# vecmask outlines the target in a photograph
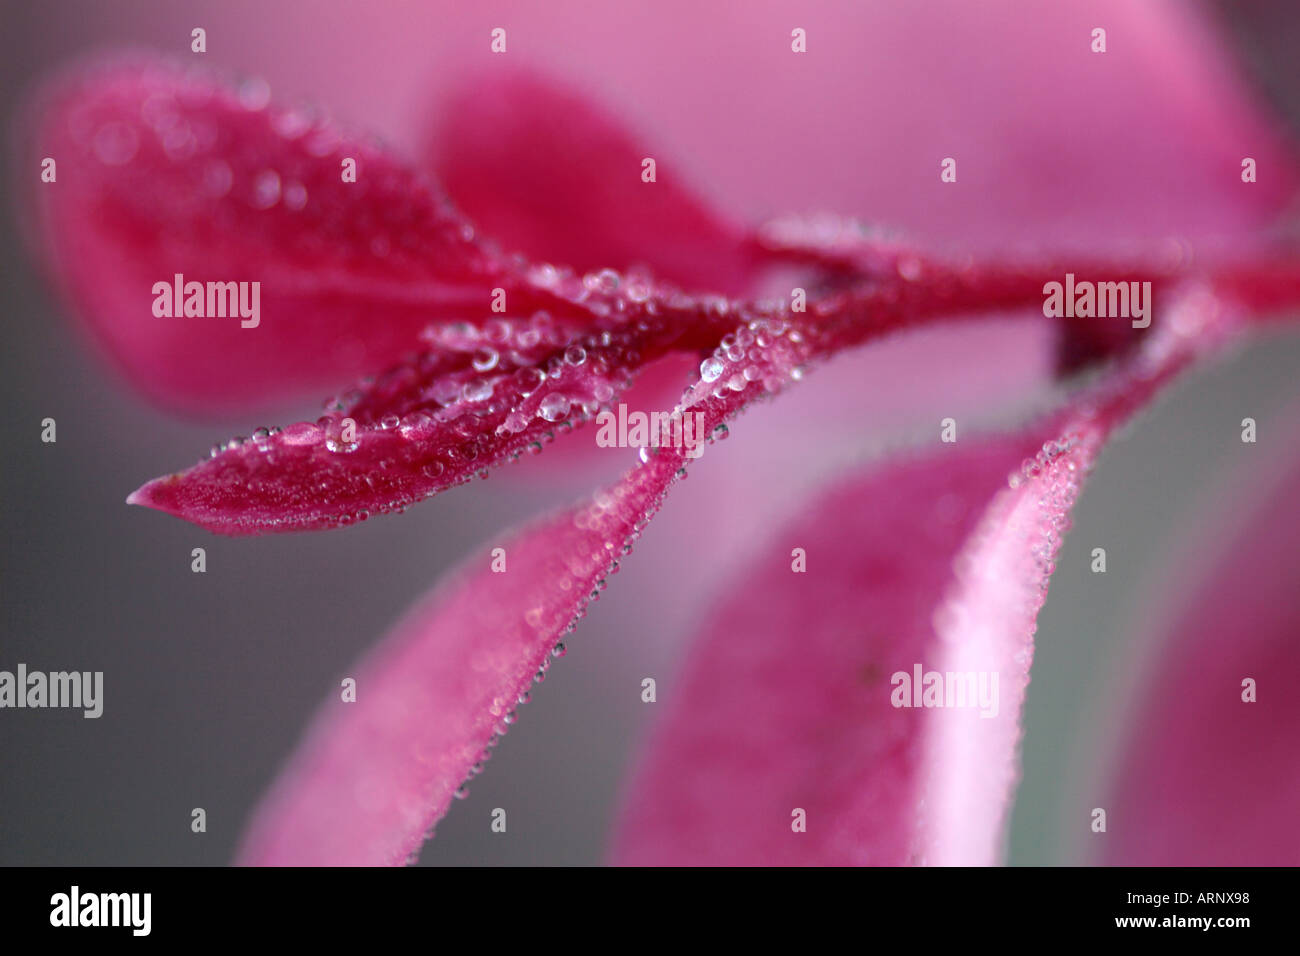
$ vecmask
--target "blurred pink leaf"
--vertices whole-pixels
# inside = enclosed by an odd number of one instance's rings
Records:
[[[442,104],[429,148],[438,177],[480,229],[539,262],[564,263],[581,272],[643,265],[663,279],[683,287],[734,295],[748,291],[756,264],[741,227],[723,221],[683,185],[685,178],[661,155],[638,142],[585,99],[528,74],[490,71],[465,79]],[[658,155],[654,183],[642,181],[642,159]]]
[[[1300,514],[1300,466],[1293,419],[1272,426],[1273,438],[1289,445],[1287,456],[1241,466],[1221,519],[1189,531],[1167,572],[1165,594],[1129,641],[1150,648],[1144,662],[1135,651],[1126,658],[1131,699],[1124,703],[1107,793],[1088,805],[1107,810],[1107,832],[1086,835],[1089,857],[1104,865],[1159,866],[1287,866],[1300,860],[1300,696],[1295,689],[1300,680]],[[1243,454],[1253,460],[1265,446],[1243,445]],[[1253,682],[1251,703],[1245,702],[1247,678]]]
[[[493,287],[520,292],[516,307],[545,304],[550,297],[530,291],[506,263],[475,240],[471,226],[442,199],[432,182],[308,112],[269,105],[266,86],[251,81],[234,91],[203,73],[153,58],[137,58],[79,71],[46,90],[33,149],[58,160],[59,182],[38,192],[39,229],[47,264],[66,296],[133,381],[158,401],[210,415],[214,409],[258,405],[382,369],[416,345],[418,332],[433,323],[487,315]],[[178,273],[187,281],[260,282],[260,323],[245,329],[238,318],[155,317],[153,284],[171,282]],[[356,161],[356,182],[343,181],[344,158]]]
[[[704,623],[681,684],[664,688],[672,703],[639,774],[630,785],[616,858],[632,864],[988,865],[1000,862],[1004,828],[1019,774],[1020,716],[1032,658],[1035,623],[1078,490],[1108,436],[1150,400],[1155,391],[1232,332],[1237,320],[1211,296],[1192,291],[1170,307],[1169,321],[1132,359],[1074,398],[1069,406],[1015,435],[957,443],[840,483],[781,531]],[[893,673],[913,675],[918,664],[925,672],[998,675],[994,714],[979,709],[901,709],[891,703]],[[803,547],[810,572],[793,573],[791,548]],[[796,808],[806,812],[807,832],[791,829]]]
[[[560,637],[593,600],[657,507],[675,472],[667,457],[633,471],[580,506],[535,523],[504,543],[504,572],[493,571],[486,555],[465,566],[407,617],[356,669],[356,702],[327,701],[296,756],[255,815],[237,862],[254,865],[385,865],[406,863],[449,807],[457,789],[482,766],[497,735],[505,732],[521,697],[548,665]]]

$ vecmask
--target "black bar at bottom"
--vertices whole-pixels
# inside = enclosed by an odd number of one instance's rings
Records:
[[[819,936],[841,923],[860,942],[898,933],[929,944],[951,939],[1032,940],[1106,937],[1182,941],[1196,937],[1231,943],[1261,931],[1276,934],[1293,929],[1296,870],[1210,868],[1122,869],[1045,868],[779,871],[527,870],[414,868],[390,870],[261,870],[160,868],[10,869],[0,874],[8,888],[0,892],[0,930],[6,943],[38,937],[94,944],[112,939],[127,943],[286,940],[338,944],[352,937],[372,944],[403,937],[446,943],[448,929],[462,942],[506,937],[523,946],[554,932],[583,936],[601,926],[610,947],[683,924],[735,939],[782,927]]]

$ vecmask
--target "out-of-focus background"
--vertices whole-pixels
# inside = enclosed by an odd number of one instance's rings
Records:
[[[25,253],[19,199],[38,176],[9,162],[0,199],[4,322],[0,348],[0,668],[103,670],[104,717],[91,721],[69,711],[0,711],[0,864],[222,864],[229,861],[245,820],[297,741],[308,717],[365,650],[450,567],[520,520],[581,495],[628,464],[614,457],[587,468],[542,457],[393,516],[330,533],[247,539],[217,538],[175,519],[124,505],[125,496],[145,480],[195,461],[216,439],[317,414],[311,401],[246,417],[187,424],[140,400],[61,307]],[[524,5],[307,2],[113,2],[6,3],[0,41],[0,107],[11,161],[20,99],[41,76],[88,52],[140,46],[188,58],[190,29],[206,27],[209,66],[268,77],[277,96],[323,102],[349,124],[372,128],[413,156],[432,101],[485,51],[491,26],[510,27],[511,57],[598,95],[686,170],[707,197],[715,187],[738,216],[827,208],[867,216],[851,171],[833,174],[825,157],[858,120],[842,106],[822,106],[813,94],[855,82],[894,83],[891,75],[847,70],[856,37],[841,22],[845,5],[709,4]],[[815,390],[885,373],[895,353],[850,358],[745,418],[678,490],[577,633],[464,802],[455,805],[420,858],[426,864],[589,864],[603,861],[620,788],[655,713],[638,696],[642,676],[672,683],[701,601],[745,556],[723,547],[706,567],[688,560],[704,514],[710,536],[749,540],[753,511],[716,506],[737,480],[780,515],[845,462],[864,461],[881,448],[913,439],[971,396],[941,350],[916,402],[858,409],[854,428],[801,472],[771,454],[773,429],[801,433],[819,405]],[[1180,525],[1232,488],[1220,484],[1243,453],[1267,454],[1271,423],[1294,395],[1300,336],[1280,331],[1181,387],[1109,451],[1082,499],[1043,614],[1026,716],[1025,775],[1012,821],[1012,863],[1068,863],[1076,835],[1065,820],[1090,786],[1073,772],[1095,749],[1131,622]],[[1207,13],[1263,102],[1294,119],[1300,91],[1285,70],[1297,44],[1296,11],[1281,3],[1222,2]],[[737,50],[769,27],[784,52],[790,25],[804,25],[829,54],[798,63],[802,107],[755,100],[745,80],[765,63]],[[785,173],[784,192],[728,184],[716,137],[734,136],[737,161]],[[717,82],[683,91],[664,77],[711,57]],[[917,56],[939,60],[962,50],[960,32],[938,30]],[[993,396],[985,420],[1014,411],[1010,395],[997,393],[995,360],[982,383]],[[1261,422],[1261,445],[1241,446],[1238,423],[1248,414]],[[1090,549],[1101,544],[1112,557],[1105,578],[1088,573]],[[487,817],[495,806],[509,807],[510,833],[491,834]],[[1013,44],[1018,16],[1034,17],[1035,4],[1012,4],[1004,27]],[[897,3],[890,18],[926,17],[924,4]],[[190,550],[207,548],[207,574],[191,573]],[[40,421],[57,419],[58,443],[40,443]],[[207,810],[207,833],[190,832],[192,808]],[[907,219],[907,208],[885,210],[890,221]]]

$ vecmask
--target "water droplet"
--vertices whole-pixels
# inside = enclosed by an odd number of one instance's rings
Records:
[[[539,387],[545,380],[546,376],[541,370],[533,367],[528,367],[519,370],[515,376],[516,385],[524,396],[528,395]]]
[[[402,417],[398,426],[399,434],[406,440],[418,440],[429,436],[435,430],[436,424],[433,418],[427,411],[418,411]]]
[[[252,194],[250,202],[254,208],[263,210],[271,208],[279,202],[281,193],[281,181],[278,173],[273,170],[262,170],[254,179]]]
[[[711,431],[711,437],[715,440],[725,440],[729,435],[729,429],[726,424],[720,423]]]
[[[586,360],[586,351],[580,346],[574,345],[566,349],[564,353],[564,359],[566,363],[572,366],[581,366]]]
[[[284,429],[282,441],[286,445],[296,446],[317,444],[323,436],[322,428],[307,422],[297,422]]]
[[[910,255],[903,255],[898,259],[896,268],[900,277],[907,281],[912,282],[916,281],[922,276],[922,264],[920,260],[914,256]]]
[[[702,381],[707,382],[712,382],[719,378],[725,368],[724,364],[716,358],[712,357],[703,361],[700,366],[700,372]]]
[[[567,653],[567,649],[564,643],[560,642],[553,647],[550,652],[552,657],[558,659],[564,657]]]
[[[138,137],[134,128],[119,122],[111,122],[106,124],[96,132],[93,142],[94,152],[101,162],[110,166],[121,166],[133,159],[138,149]]]
[[[499,360],[499,354],[495,349],[487,347],[481,347],[475,351],[472,361],[473,368],[479,372],[486,372],[496,367]]]
[[[271,95],[270,85],[263,79],[259,78],[251,78],[240,84],[237,95],[241,106],[250,111],[260,111],[268,105]]]
[[[220,160],[212,160],[204,169],[204,187],[206,194],[213,198],[219,198],[225,196],[229,191],[233,182],[233,174],[228,164]]]
[[[605,269],[599,272],[586,275],[583,280],[584,287],[590,291],[608,294],[616,292],[622,279],[615,270]]]
[[[283,200],[286,207],[295,212],[305,207],[308,196],[305,186],[297,181],[290,181],[285,187],[283,193]]]
[[[312,156],[321,157],[329,155],[339,145],[339,136],[336,130],[330,127],[322,127],[310,135],[306,142],[306,149]]]
[[[529,277],[531,281],[538,285],[549,288],[555,285],[560,279],[560,274],[556,267],[550,264],[540,264],[530,270]]]
[[[259,451],[264,452],[269,452],[272,448],[272,437],[279,432],[267,427],[259,427],[252,432],[252,439]]]
[[[466,383],[461,390],[461,397],[468,402],[481,402],[491,397],[493,393],[493,385],[488,381],[480,379]]]
[[[556,393],[547,396],[542,399],[538,407],[538,413],[545,421],[554,422],[560,420],[570,409],[570,400],[564,395]]]
[[[312,125],[310,117],[300,110],[290,109],[277,114],[271,119],[271,124],[278,134],[286,139],[295,139],[301,137]]]

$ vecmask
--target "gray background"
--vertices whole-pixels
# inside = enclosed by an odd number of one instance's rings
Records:
[[[536,488],[509,476],[463,488],[397,517],[325,534],[235,540],[213,537],[177,520],[124,506],[123,497],[143,480],[192,460],[214,441],[259,423],[238,419],[197,426],[174,421],[136,399],[86,345],[24,259],[7,188],[3,195],[3,329],[0,434],[0,666],[105,671],[105,717],[95,722],[66,711],[0,713],[0,864],[221,864],[228,861],[246,816],[295,743],[308,716],[338,677],[442,572],[503,528],[594,487],[596,474],[557,475]],[[1236,425],[1247,413],[1266,423],[1292,396],[1300,357],[1300,335],[1280,333],[1181,387],[1109,452],[1081,500],[1043,616],[1026,718],[1025,777],[1013,819],[1011,860],[1018,863],[1062,862],[1074,834],[1061,817],[1070,800],[1072,758],[1106,693],[1147,570],[1158,566],[1171,533],[1242,452]],[[580,864],[601,862],[619,788],[648,715],[636,692],[642,674],[671,673],[686,623],[666,614],[661,640],[640,640],[652,582],[636,571],[641,554],[671,554],[681,527],[656,525],[590,616],[464,803],[455,805],[420,859],[431,864]],[[0,104],[7,133],[20,89],[43,70],[80,50],[123,42],[161,45],[166,20],[86,29],[77,3],[7,4],[0,70]],[[1293,95],[1275,68],[1296,34],[1279,28],[1267,4],[1229,4],[1248,62],[1281,105]],[[714,489],[701,467],[667,505],[687,509]],[[510,806],[510,838],[490,836],[486,816],[493,806]],[[1088,553],[1100,543],[1110,551],[1112,574],[1088,574]],[[208,810],[208,833],[190,834],[188,813],[197,805]],[[190,573],[190,548],[207,548],[208,574]],[[39,421],[58,420],[58,444],[39,443]],[[747,430],[738,429],[721,454],[743,455]],[[313,408],[299,406],[270,421],[308,417]]]

